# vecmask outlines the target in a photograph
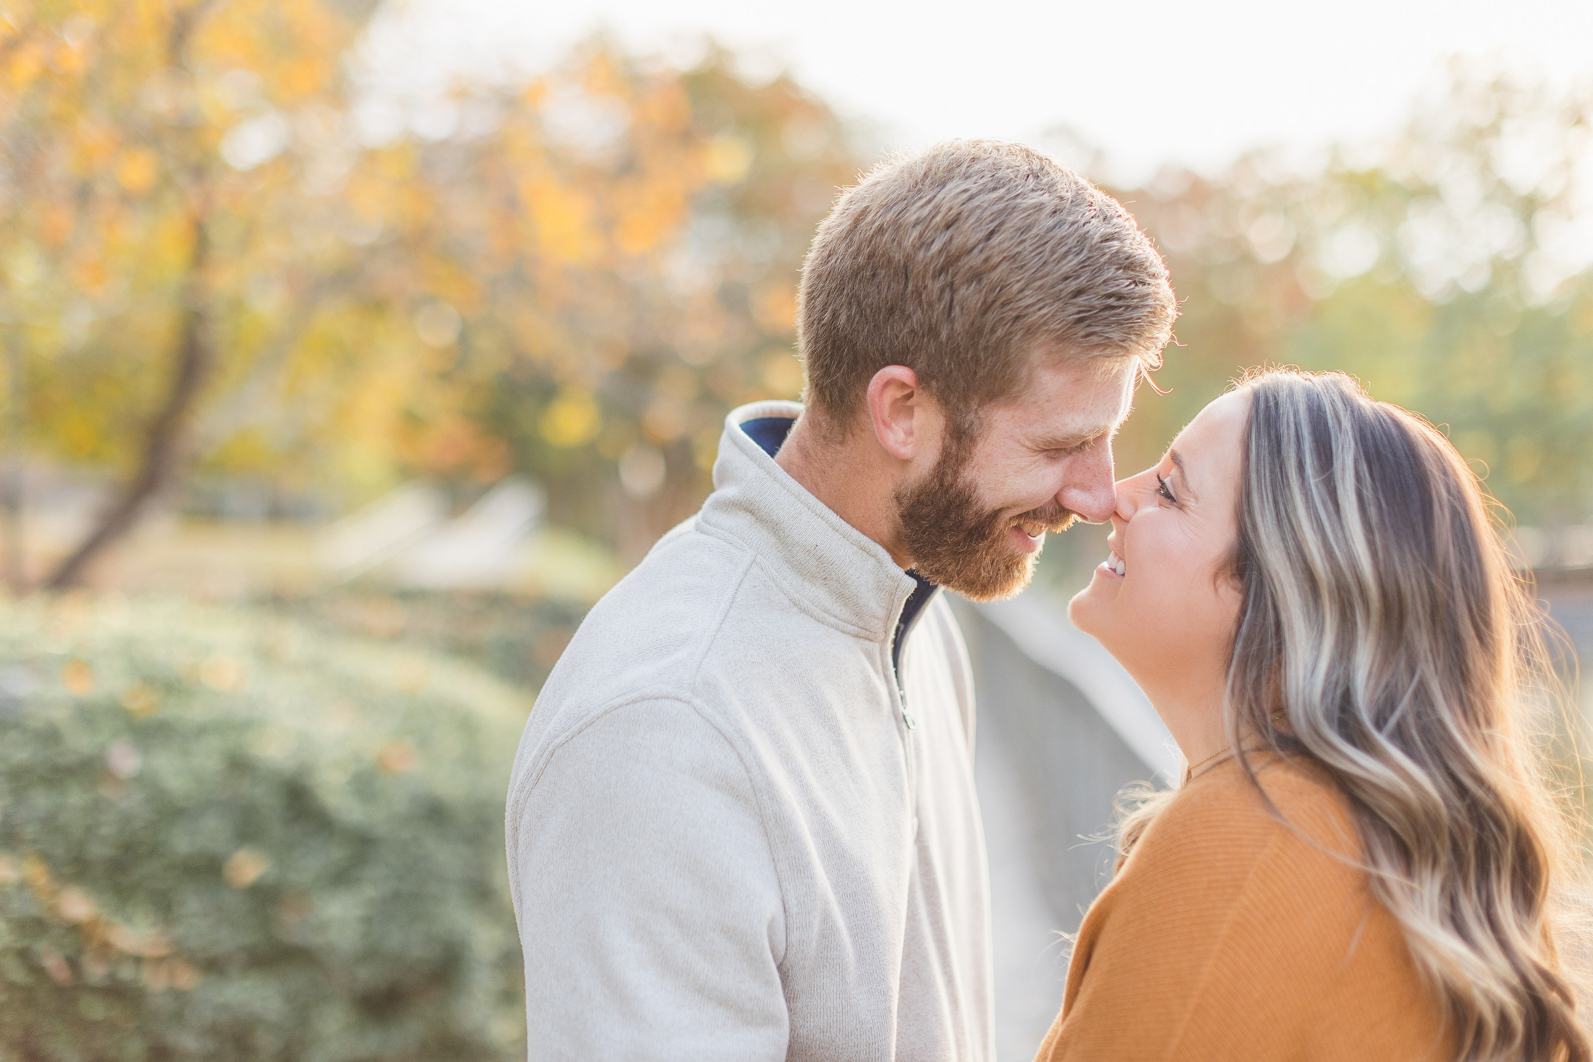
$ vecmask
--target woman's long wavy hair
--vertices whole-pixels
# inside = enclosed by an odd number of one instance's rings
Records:
[[[1245,430],[1234,573],[1242,594],[1227,678],[1230,739],[1253,782],[1259,749],[1312,762],[1348,798],[1373,891],[1399,921],[1417,968],[1439,992],[1462,1060],[1593,1060],[1558,940],[1561,902],[1575,866],[1564,813],[1556,806],[1528,735],[1539,692],[1553,689],[1539,612],[1510,566],[1478,478],[1443,435],[1417,416],[1371,398],[1347,375],[1271,370],[1240,381],[1251,402]],[[1124,852],[1155,811],[1150,805],[1123,822]]]

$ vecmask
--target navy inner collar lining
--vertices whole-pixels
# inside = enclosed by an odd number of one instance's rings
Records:
[[[756,443],[772,458],[776,456],[795,422],[795,418],[783,416],[770,416],[751,419],[740,424],[741,430]]]
[[[939,588],[910,569],[907,573],[917,585],[904,605],[893,634],[892,663],[899,677],[901,649],[907,636]],[[786,416],[770,416],[751,419],[740,423],[741,430],[772,458],[776,456],[795,422],[795,418]]]
[[[913,578],[916,585],[914,590],[904,605],[893,636],[892,655],[892,662],[899,679],[901,650],[908,635],[939,588],[913,570],[906,573]]]

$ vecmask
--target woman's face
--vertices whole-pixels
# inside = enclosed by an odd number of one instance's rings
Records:
[[[1117,483],[1109,559],[1096,568],[1090,585],[1071,600],[1068,614],[1077,628],[1096,637],[1122,664],[1155,702],[1159,691],[1181,696],[1204,691],[1215,680],[1220,691],[1239,607],[1239,588],[1226,570],[1237,540],[1236,516],[1243,431],[1250,399],[1245,392],[1232,392],[1213,401],[1183,429],[1158,465]]]

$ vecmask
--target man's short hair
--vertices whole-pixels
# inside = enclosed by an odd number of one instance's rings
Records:
[[[1157,368],[1177,311],[1165,263],[1122,205],[1049,157],[1019,144],[988,141],[953,141],[879,165],[843,194],[821,224],[804,263],[799,296],[798,339],[806,378],[805,399],[828,425],[844,432],[863,402],[868,381],[885,365],[907,365],[960,426],[986,404],[1009,396],[1025,385],[1041,347],[1063,356],[1138,357],[1145,369]]]

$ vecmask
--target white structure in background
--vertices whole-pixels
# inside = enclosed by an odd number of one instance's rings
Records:
[[[1108,842],[1090,842],[1109,831],[1116,794],[1128,783],[1152,779],[1164,787],[1177,781],[1182,762],[1170,735],[1139,687],[1097,641],[1070,626],[1062,602],[1035,590],[1011,600],[977,604],[954,600],[971,651],[979,715],[975,767],[988,854],[992,909],[997,1057],[1004,1061],[1030,1058],[1061,1007],[1070,945],[1061,934],[1076,931],[1085,907],[1105,881],[1112,853]]]
[[[1156,774],[1158,782],[1171,787],[1181,776],[1183,761],[1174,739],[1146,696],[1125,670],[1095,638],[1076,629],[1054,602],[1034,593],[977,605],[978,611],[1036,663],[1078,689],[1128,748]]]
[[[400,585],[436,589],[497,587],[512,582],[525,570],[527,544],[545,512],[545,495],[541,487],[523,476],[511,476],[496,484],[460,517],[449,519],[447,494],[438,487],[417,483],[406,484],[381,499],[326,528],[318,544],[318,558],[323,569],[341,580],[352,579],[380,567]]]
[[[411,482],[375,502],[328,526],[321,534],[317,552],[321,567],[341,579],[351,579],[382,563],[441,527],[447,518],[448,506],[444,493],[436,487]]]
[[[393,560],[394,576],[401,585],[434,589],[496,587],[513,581],[525,568],[525,546],[545,512],[545,493],[540,486],[523,476],[511,476],[499,482],[465,513],[401,551]]]
[[[1514,533],[1514,551],[1519,562],[1530,568],[1573,569],[1593,566],[1593,523],[1576,526],[1542,528],[1526,526],[1517,528]]]

